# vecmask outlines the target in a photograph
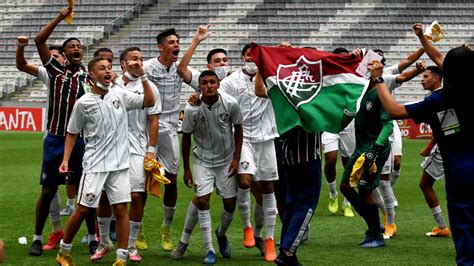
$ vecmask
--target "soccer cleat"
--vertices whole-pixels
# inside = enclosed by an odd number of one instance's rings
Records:
[[[207,254],[203,261],[203,264],[215,264],[216,262],[216,256],[215,254],[211,249]]]
[[[231,256],[231,249],[226,235],[220,236],[218,236],[218,229],[217,228],[215,232],[218,243],[220,253],[223,258],[230,258]]]
[[[352,210],[351,205],[346,204],[342,204],[342,205],[341,209],[345,217],[354,217],[354,214]]]
[[[264,258],[265,255],[265,243],[263,239],[261,238],[263,237],[254,237],[255,243],[255,247],[257,247],[259,249],[260,253]],[[279,240],[277,244],[278,246],[279,244]]]
[[[182,242],[180,240],[177,247],[170,255],[171,259],[176,260],[180,260],[184,258],[184,254],[188,246],[189,245]]]
[[[93,255],[95,254],[97,250],[99,245],[98,241],[92,240],[94,241],[90,241],[88,245],[89,247],[90,254]]]
[[[383,238],[386,239],[390,239],[395,236],[397,232],[397,228],[395,223],[393,224],[385,224],[384,228],[385,228],[383,235]]]
[[[71,256],[69,252],[59,252],[56,258],[56,261],[59,265],[64,266],[75,266],[75,264],[73,261]]]
[[[172,251],[173,249],[173,244],[171,240],[170,227],[162,225],[160,232],[161,236],[161,245],[163,250],[166,251]]]
[[[285,266],[302,266],[302,265],[298,260],[296,254],[291,255],[293,256],[289,256],[282,250],[280,250],[280,253],[278,257],[276,258],[275,263],[276,265]]]
[[[242,243],[246,248],[252,248],[255,246],[255,242],[253,228],[250,226],[243,228],[244,236]]]
[[[51,233],[49,238],[47,244],[43,246],[43,250],[47,250],[46,251],[55,249],[59,244],[61,239],[63,238],[63,234],[64,235],[62,230],[58,231],[60,232],[55,233],[53,232]]]
[[[338,212],[338,196],[337,196],[333,198],[330,195],[329,200],[328,208],[330,212],[330,213],[335,214]]]
[[[379,237],[371,237],[370,239],[366,239],[368,240],[364,242],[366,243],[361,244],[360,247],[365,248],[376,248],[385,246],[385,243],[383,238]]]
[[[448,227],[442,229],[437,226],[433,228],[432,231],[425,234],[426,236],[435,237],[449,237],[450,235],[450,231]]]
[[[276,257],[276,252],[275,247],[274,240],[270,238],[269,238],[265,240],[265,253],[264,257],[265,261],[271,262],[275,261]]]
[[[131,262],[137,263],[141,262],[142,259],[136,247],[133,246],[129,246],[128,249],[128,257]]]
[[[113,250],[113,245],[110,243],[106,244],[102,243],[100,243],[94,255],[91,256],[90,259],[93,262],[97,261],[102,259],[105,255]]]
[[[118,258],[116,258],[115,263],[114,261],[113,266],[126,266],[126,262],[122,261],[122,259]]]
[[[74,213],[75,209],[70,207],[71,206],[67,206],[62,210],[60,212],[60,216],[70,216]]]
[[[135,241],[135,245],[137,249],[142,250],[147,250],[148,246],[145,238],[144,233],[142,229],[142,227],[141,226],[139,232],[137,236],[137,240]]]
[[[42,242],[39,240],[34,240],[32,244],[29,253],[29,255],[34,256],[42,256],[43,254]]]

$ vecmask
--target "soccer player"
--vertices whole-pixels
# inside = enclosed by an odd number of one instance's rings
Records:
[[[17,39],[16,64],[18,70],[27,73],[36,77],[44,83],[44,89],[47,90],[49,89],[49,79],[47,69],[43,66],[37,66],[33,64],[29,64],[26,60],[24,56],[24,50],[26,45],[28,45],[28,36],[18,36]],[[49,214],[52,228],[52,232],[49,237],[48,243],[43,246],[43,250],[50,250],[56,248],[59,242],[63,235],[61,224],[60,209],[60,198],[59,191],[57,191],[55,196],[51,202]],[[64,64],[64,57],[62,53],[62,48],[59,46],[50,46],[49,49],[52,55],[57,59],[60,64]]]
[[[128,120],[127,111],[153,106],[155,101],[152,90],[148,83],[147,77],[140,61],[127,61],[127,68],[132,76],[138,76],[143,85],[144,94],[140,95],[123,89],[109,90],[112,80],[112,65],[105,58],[93,58],[88,65],[88,70],[94,82],[91,91],[78,100],[72,112],[68,127],[63,159],[59,170],[61,174],[66,174],[70,171],[69,167],[70,157],[74,143],[79,133],[83,132],[86,143],[85,152],[83,162],[84,173],[80,181],[79,204],[76,210],[70,218],[63,238],[60,244],[60,250],[56,259],[60,265],[75,265],[70,254],[72,247],[72,241],[85,217],[94,212],[99,204],[99,199],[103,189],[106,193],[109,201],[113,207],[115,216],[117,220],[117,256],[114,265],[125,265],[128,254],[127,245],[129,234],[129,217],[127,211],[127,204],[130,200],[131,192],[129,174],[130,159],[129,142],[123,140],[128,138]]]
[[[244,119],[242,124],[244,134],[244,138],[238,172],[238,188],[237,202],[243,225],[244,236],[243,243],[246,248],[257,246],[263,254],[266,261],[273,261],[277,258],[274,243],[274,234],[277,212],[273,181],[278,179],[274,139],[278,137],[273,108],[270,100],[255,95],[255,76],[257,69],[250,52],[250,43],[242,48],[241,57],[245,67],[234,72],[222,81],[220,89],[238,100]],[[261,231],[254,233],[250,220],[250,189],[252,181],[258,184],[262,199],[262,208],[266,230],[265,244],[259,235]]]
[[[336,165],[338,152],[340,154],[342,163],[344,168],[349,158],[353,153],[355,146],[354,124],[352,121],[347,127],[337,134],[333,133],[325,132],[322,135],[322,140],[324,155],[324,171],[330,195],[329,194],[328,207],[330,213],[335,214],[338,212],[339,205],[338,204],[338,197],[336,177]],[[355,217],[349,201],[344,197],[341,209],[345,217]],[[332,52],[336,54],[349,55],[349,50],[339,47]]]
[[[148,60],[143,63],[146,73],[150,80],[158,88],[161,98],[162,111],[160,115],[159,126],[160,130],[158,136],[156,154],[158,162],[162,163],[165,169],[165,175],[172,183],[165,185],[165,190],[163,200],[163,222],[160,230],[161,240],[161,246],[164,251],[173,251],[173,244],[171,238],[171,225],[174,215],[177,197],[177,193],[176,176],[178,172],[180,155],[179,148],[178,131],[179,111],[179,102],[182,83],[183,79],[178,71],[176,63],[180,49],[179,41],[179,37],[175,29],[171,28],[162,32],[157,35],[157,46],[160,52],[159,57]]]
[[[371,77],[369,89],[364,95],[361,101],[361,107],[356,116],[355,121],[356,147],[345,168],[340,188],[341,191],[350,202],[354,208],[365,221],[368,227],[365,239],[358,244],[364,248],[373,248],[380,247],[385,245],[380,228],[378,209],[372,197],[372,192],[379,184],[382,168],[390,153],[390,145],[388,139],[393,129],[393,123],[390,118],[381,105],[378,99],[375,84],[385,82],[382,78]],[[363,171],[357,184],[358,191],[350,185],[350,181],[354,166],[360,158],[364,158],[365,155],[365,161],[362,167]],[[375,162],[377,170],[374,172],[372,166]],[[369,65],[369,69],[372,67],[373,61]]]
[[[474,91],[470,88],[472,71],[474,67],[474,52],[466,46],[459,47],[451,49],[444,57],[428,40],[423,34],[423,26],[417,22],[413,27],[415,33],[429,56],[443,71],[443,89],[434,91],[422,101],[405,105],[397,103],[384,85],[378,85],[379,98],[387,111],[393,118],[413,118],[416,123],[426,122],[430,125],[442,156],[445,174],[448,211],[452,235],[456,251],[456,265],[474,265],[474,260],[474,197],[472,190],[474,186],[474,142],[472,137],[474,133],[472,118],[474,114],[472,107],[472,100],[474,96]],[[382,65],[372,71],[379,72],[374,75],[380,75]]]
[[[47,110],[48,116],[46,129],[48,133],[44,139],[42,171],[40,182],[42,186],[41,194],[36,204],[35,236],[29,254],[33,256],[41,256],[43,251],[42,246],[42,231],[47,218],[51,202],[56,195],[59,184],[64,184],[66,178],[58,173],[58,169],[62,159],[67,125],[72,110],[75,103],[85,92],[87,85],[90,81],[87,73],[81,63],[83,52],[80,41],[75,38],[69,38],[63,43],[62,48],[66,61],[63,65],[51,53],[46,41],[56,27],[73,10],[69,8],[63,10],[36,35],[35,42],[42,62],[48,73],[49,80],[48,97],[48,106]],[[81,161],[83,153],[84,145],[82,138],[78,138],[72,154],[71,172],[67,178],[70,183],[78,184],[82,171]],[[95,228],[93,216],[87,218],[88,234],[95,236]],[[94,253],[98,243],[96,238],[91,238],[89,244],[90,252]]]
[[[210,211],[210,199],[214,185],[223,199],[224,209],[221,216],[220,227],[216,230],[225,242],[224,245],[225,249],[220,251],[223,257],[228,258],[232,255],[225,233],[231,222],[236,203],[237,189],[236,175],[239,161],[243,135],[242,126],[242,115],[237,101],[233,97],[218,92],[220,82],[216,73],[207,69],[199,75],[199,88],[202,93],[202,104],[198,106],[187,105],[184,114],[182,148],[184,168],[184,182],[190,188],[194,187],[195,195],[189,205],[186,216],[185,224],[180,243],[171,256],[174,259],[181,259],[188,245],[193,228],[199,222],[206,253],[203,264],[216,264],[216,257],[212,242],[212,229]],[[193,148],[194,166],[194,176],[191,170],[189,157],[191,141],[191,133],[197,146]]]

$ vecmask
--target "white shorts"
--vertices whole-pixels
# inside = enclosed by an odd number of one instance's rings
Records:
[[[340,156],[349,158],[354,151],[355,147],[355,134],[341,134],[343,133],[336,134],[327,132],[323,132],[322,136],[322,140],[324,153],[327,153],[333,151],[339,151]]]
[[[428,174],[436,180],[441,180],[444,176],[444,170],[443,161],[437,145],[435,145],[432,149],[430,155],[426,157],[424,161],[420,164],[425,170]]]
[[[131,154],[130,159],[130,180],[131,192],[145,192],[145,183],[146,177],[144,167],[144,156],[143,156],[136,154]]]
[[[394,156],[401,156],[402,154],[402,139],[400,129],[396,120],[393,120],[394,125],[393,132],[389,139],[390,141],[391,146],[391,150]]]
[[[131,194],[129,175],[129,168],[121,170],[108,172],[91,173],[87,172],[82,175],[80,182],[78,194],[78,203],[85,207],[94,208],[98,207],[102,190],[106,192],[111,205],[129,202],[131,201]]]
[[[166,171],[174,175],[177,175],[179,167],[180,153],[180,149],[178,136],[177,131],[170,129],[163,131],[159,131],[157,144],[155,149],[157,150],[156,155],[158,162],[162,164]]]
[[[193,176],[195,185],[195,195],[198,197],[213,193],[212,192],[215,185],[218,194],[222,196],[222,198],[233,198],[237,196],[237,186],[236,175],[231,177],[227,177],[229,165],[214,167],[208,167],[194,164],[194,172]]]
[[[243,142],[242,146],[240,162],[239,163],[238,174],[252,174],[255,181],[269,181],[278,180],[277,166],[276,155],[274,144],[274,140],[273,139],[262,142],[256,143]]]
[[[385,163],[381,172],[381,175],[386,175],[391,173],[393,169],[394,161],[394,156],[391,150],[390,153]]]

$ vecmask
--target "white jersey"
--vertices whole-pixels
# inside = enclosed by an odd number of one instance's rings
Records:
[[[399,71],[398,65],[391,65],[393,66],[384,67],[383,72],[383,74],[387,74],[394,75],[400,74],[400,69]]]
[[[188,103],[185,110],[185,116],[183,122],[182,129],[184,133],[192,133],[196,145],[193,151],[195,162],[200,165],[208,167],[214,167],[228,165],[232,159],[235,148],[233,129],[233,125],[237,125],[242,124],[242,114],[240,110],[238,102],[232,97],[222,93],[218,93],[219,97],[218,101],[209,107],[206,103],[202,102],[200,106],[192,106]]]
[[[270,99],[256,96],[255,93],[255,80],[244,73],[241,68],[221,81],[220,86],[220,90],[234,97],[238,102],[243,115],[243,133],[244,141],[252,143],[262,142],[273,139],[279,136],[277,132],[273,107]]]
[[[41,81],[49,88],[50,82],[49,76],[47,71],[45,67],[41,66],[39,66],[38,69],[38,74],[37,78]]]
[[[177,132],[178,125],[180,104],[179,103],[183,79],[181,75],[178,72],[177,63],[173,63],[169,69],[159,62],[158,58],[154,58],[144,62],[143,66],[149,79],[157,88],[161,97],[162,112],[160,116],[160,130],[164,130],[171,129]]]
[[[148,145],[149,136],[148,135],[148,115],[153,115],[161,113],[161,102],[160,95],[156,87],[153,83],[149,82],[151,88],[155,99],[155,105],[144,109],[131,110],[127,112],[128,116],[128,126],[130,146],[130,154],[136,154],[141,156],[145,156]],[[138,79],[134,81],[129,81],[126,86],[122,76],[117,78],[114,88],[117,86],[117,89],[125,89],[139,95],[143,95],[143,88],[142,81]]]
[[[72,134],[79,134],[82,130],[86,145],[83,160],[83,172],[104,172],[115,171],[129,168],[130,160],[130,155],[128,137],[128,117],[126,112],[133,109],[140,109],[143,105],[143,96],[113,86],[106,95],[102,96],[98,94],[90,93],[84,94],[75,104],[68,125],[67,131]]]

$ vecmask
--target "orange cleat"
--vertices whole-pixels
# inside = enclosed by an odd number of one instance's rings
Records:
[[[264,257],[265,261],[271,262],[275,261],[276,257],[277,257],[276,253],[274,240],[270,238],[269,238],[265,240],[265,253]]]
[[[243,245],[247,248],[253,248],[255,245],[255,241],[254,236],[253,227],[249,226],[247,227],[245,227],[243,231],[244,231],[244,238],[242,242]]]
[[[436,227],[433,228],[431,232],[426,233],[426,236],[437,237],[449,237],[450,235],[450,231],[448,227],[442,229],[436,226]]]

